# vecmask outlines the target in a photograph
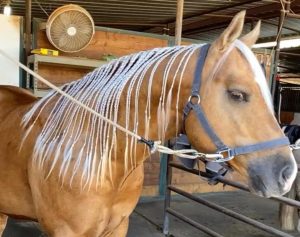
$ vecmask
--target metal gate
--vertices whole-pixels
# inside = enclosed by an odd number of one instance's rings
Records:
[[[172,161],[172,156],[167,156],[167,172],[166,174],[167,184],[165,196],[164,222],[163,229],[163,233],[167,236],[169,233],[170,226],[169,217],[171,215],[176,217],[184,222],[189,224],[204,232],[210,236],[217,237],[224,237],[224,236],[193,220],[185,216],[171,208],[171,192],[174,192],[189,199],[206,206],[219,212],[234,218],[238,220],[253,226],[259,229],[279,237],[293,237],[293,236],[277,229],[264,224],[258,221],[252,219],[246,216],[228,209],[199,197],[191,194],[180,189],[172,185],[172,169],[179,169],[183,171],[208,178],[213,178],[210,174],[194,169],[189,169],[182,165]],[[217,181],[226,185],[231,186],[244,191],[250,192],[248,187],[240,183],[233,181],[227,179],[223,177],[218,177]],[[284,197],[273,197],[272,200],[292,206],[300,209],[300,202]]]

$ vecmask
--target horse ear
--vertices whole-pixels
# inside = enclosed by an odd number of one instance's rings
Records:
[[[243,28],[246,11],[241,11],[233,18],[230,24],[221,35],[215,42],[215,44],[219,50],[223,50],[227,48],[232,42],[240,36]]]
[[[259,37],[261,25],[261,21],[258,21],[256,25],[252,31],[251,31],[240,39],[240,40],[244,43],[249,47],[251,48],[256,42]]]

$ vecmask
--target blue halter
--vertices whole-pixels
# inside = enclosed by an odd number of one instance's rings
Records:
[[[197,117],[200,123],[207,134],[213,142],[216,147],[216,154],[225,154],[227,158],[216,158],[214,161],[220,162],[222,160],[227,161],[239,155],[246,154],[259,151],[273,148],[282,146],[286,146],[290,145],[289,139],[287,137],[283,137],[275,139],[254,144],[248,145],[232,148],[224,144],[214,131],[210,125],[200,104],[200,99],[201,77],[203,68],[210,44],[205,44],[207,45],[202,46],[199,54],[199,58],[196,67],[195,71],[194,78],[191,95],[184,109],[184,124],[186,118],[192,109],[197,115]],[[196,104],[192,102],[192,97],[198,100]]]

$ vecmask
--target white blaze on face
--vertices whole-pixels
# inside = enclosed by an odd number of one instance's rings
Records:
[[[249,47],[239,40],[235,40],[233,44],[244,56],[249,63],[254,74],[255,81],[257,82],[260,88],[262,94],[268,107],[273,114],[274,112],[272,99],[265,75],[262,69],[262,68],[253,52],[251,51]]]
[[[233,44],[243,55],[249,63],[254,74],[254,78],[255,80],[258,84],[260,88],[263,97],[268,107],[272,114],[274,114],[273,102],[264,72],[263,72],[262,68],[253,52],[251,51],[249,47],[239,40],[235,40]],[[292,174],[289,179],[287,179],[283,188],[283,192],[285,193],[289,191],[296,177],[298,168],[297,169],[297,164],[293,155],[291,151],[290,159],[291,159],[293,163],[292,167],[293,169]]]

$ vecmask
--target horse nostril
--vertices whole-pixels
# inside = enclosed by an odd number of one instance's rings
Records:
[[[280,172],[279,177],[279,182],[283,185],[292,177],[293,173],[293,167],[289,165],[285,166]]]

